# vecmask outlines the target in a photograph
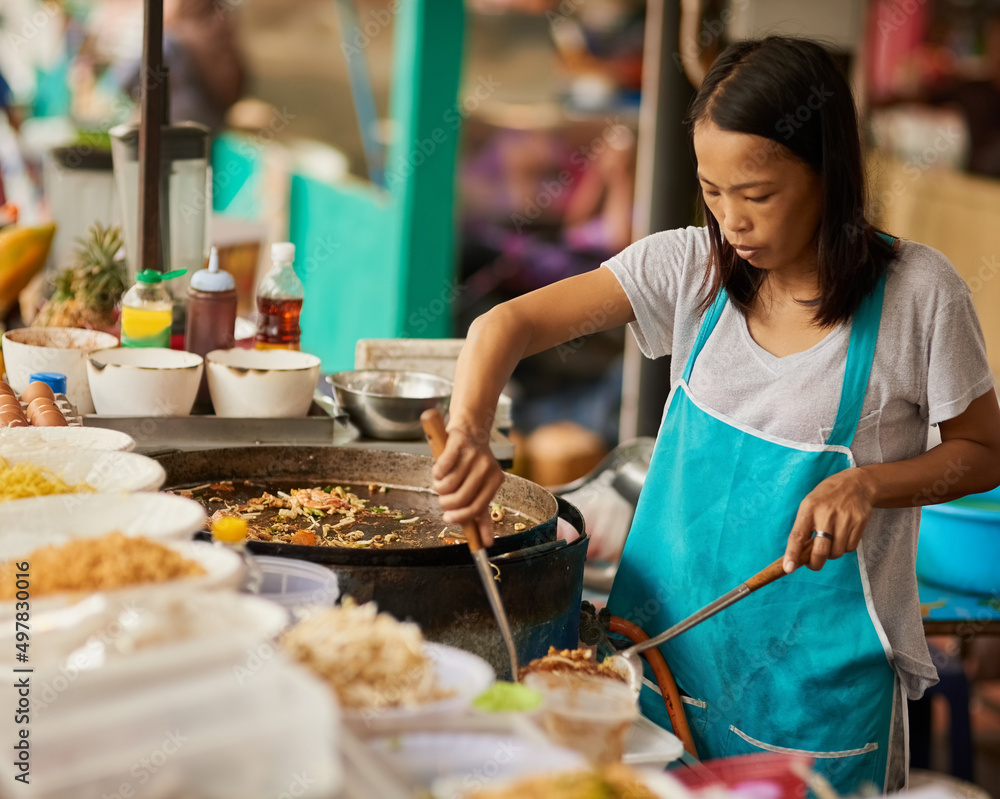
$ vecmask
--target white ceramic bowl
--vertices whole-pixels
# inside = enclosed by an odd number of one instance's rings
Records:
[[[25,546],[37,543],[39,536],[45,536],[47,543],[60,544],[73,539],[105,535],[117,531],[127,535],[138,535],[157,540],[186,540],[205,527],[206,513],[197,501],[166,493],[142,492],[116,495],[94,494],[45,496],[0,504],[0,541],[3,547],[16,547],[22,538]]]
[[[344,721],[349,727],[362,736],[399,731],[404,728],[415,729],[433,719],[463,714],[469,710],[474,699],[491,685],[495,679],[494,671],[486,661],[476,655],[454,647],[429,642],[424,644],[424,651],[434,662],[438,686],[452,693],[448,697],[434,702],[410,707],[403,706],[365,710],[347,708],[343,710]]]
[[[212,351],[206,355],[207,380],[215,412],[217,416],[253,418],[293,417],[307,415],[320,373],[320,359],[314,355],[290,350],[258,350],[230,349]]]
[[[30,374],[37,372],[54,372],[64,374],[67,379],[67,397],[81,415],[93,413],[94,409],[87,373],[87,354],[93,351],[118,346],[118,340],[115,336],[99,331],[71,328],[22,328],[6,332],[2,339],[2,349],[9,383],[12,389],[19,394],[28,386]]]
[[[69,426],[65,427],[20,427],[0,429],[0,452],[5,449],[13,449],[19,451],[46,451],[56,449],[80,449],[98,451],[116,451],[129,452],[135,449],[136,442],[132,437],[120,431],[96,427]]]
[[[545,774],[586,770],[589,765],[583,755],[540,739],[540,732],[529,738],[514,730],[498,731],[419,731],[373,738],[366,741],[366,746],[389,764],[397,775],[416,790],[442,786],[457,782],[456,790],[463,794],[471,787],[476,774],[480,776],[479,785],[488,780],[490,789],[497,782]],[[441,799],[452,799],[453,792],[440,792]],[[461,776],[456,780],[454,775],[467,775],[463,786]]]
[[[194,404],[203,370],[203,358],[197,354],[162,348],[116,348],[91,353],[88,357],[87,369],[95,408],[98,414],[107,415],[156,417],[189,415]]]
[[[132,452],[106,452],[86,450],[77,450],[17,451],[5,447],[0,454],[11,465],[24,462],[49,469],[65,482],[71,485],[86,483],[102,494],[143,491],[157,491],[164,483],[166,474],[162,466],[151,458]],[[12,502],[34,501],[35,497]]]
[[[185,558],[200,563],[206,574],[159,583],[147,583],[119,588],[103,592],[108,599],[120,604],[129,601],[142,603],[146,597],[172,593],[179,596],[198,590],[211,590],[238,589],[244,578],[245,567],[243,559],[233,551],[200,541],[163,541],[163,545],[173,550]],[[79,591],[46,595],[31,599],[32,611],[38,613],[70,605],[83,599],[90,593]],[[0,554],[5,562],[20,558],[49,543],[48,537],[39,535],[30,547],[22,541],[16,545],[4,546],[0,541]],[[15,610],[15,600],[2,600],[0,604],[0,619],[13,617]]]

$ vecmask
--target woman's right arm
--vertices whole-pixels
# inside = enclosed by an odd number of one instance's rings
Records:
[[[585,274],[564,280],[494,307],[473,322],[457,363],[448,428],[449,437],[446,449],[433,468],[433,487],[439,494],[446,521],[454,524],[476,519],[484,544],[492,543],[493,531],[488,505],[503,481],[503,473],[489,449],[490,435],[498,399],[518,362],[523,358],[595,332],[616,328],[635,319],[632,307],[618,280],[607,268],[601,267]]]

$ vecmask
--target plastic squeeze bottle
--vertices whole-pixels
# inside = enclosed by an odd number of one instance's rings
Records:
[[[185,350],[203,356],[212,351],[233,348],[235,341],[234,331],[237,312],[237,295],[234,278],[228,272],[219,269],[217,249],[212,247],[208,268],[196,271],[192,276],[187,293],[187,310],[185,336]],[[203,373],[196,404],[206,406],[210,403],[207,379],[207,373]]]
[[[273,266],[258,286],[256,300],[258,318],[255,345],[255,349],[282,349],[299,350],[301,333],[299,322],[305,289],[293,269],[295,250],[294,244],[287,242],[273,243],[271,250]]]
[[[121,346],[126,347],[156,347],[169,348],[170,338],[173,315],[173,299],[161,282],[183,275],[186,270],[177,270],[166,273],[161,273],[155,270],[147,269],[138,273],[135,284],[127,291],[122,300],[121,329]]]

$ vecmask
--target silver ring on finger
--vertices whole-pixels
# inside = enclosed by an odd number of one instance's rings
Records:
[[[814,533],[814,539],[824,539],[828,540],[832,542],[834,538],[833,534],[823,531],[816,530]]]

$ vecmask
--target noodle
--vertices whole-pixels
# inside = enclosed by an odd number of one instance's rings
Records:
[[[414,706],[438,700],[451,694],[438,687],[434,663],[423,651],[424,640],[417,624],[399,622],[387,613],[378,613],[374,602],[359,606],[347,605],[322,610],[293,627],[284,638],[282,646],[291,657],[300,662],[329,684],[344,707],[353,709],[380,710],[392,707]]]
[[[185,558],[175,551],[157,542],[141,537],[132,537],[116,532],[102,537],[73,540],[65,544],[45,546],[0,567],[0,599],[14,599],[16,592],[16,562],[30,562],[31,581],[30,590],[32,599],[54,593],[78,591],[101,591],[139,584],[160,583],[180,578],[198,576],[206,573],[201,565]]]
[[[26,462],[12,465],[0,456],[0,502],[49,495],[77,493],[94,493],[96,489],[85,483],[69,485],[48,468],[39,466]]]

